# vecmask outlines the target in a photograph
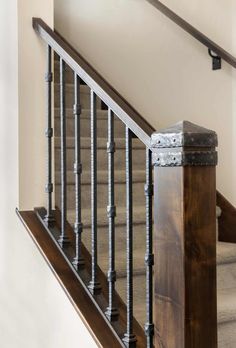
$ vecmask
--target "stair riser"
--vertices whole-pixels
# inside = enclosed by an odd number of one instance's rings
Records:
[[[81,101],[81,107],[87,109],[91,108],[90,107],[90,89],[86,86],[82,86],[80,94]],[[73,108],[74,102],[74,91],[73,86],[69,85],[66,85],[65,95],[66,93],[65,104],[66,108]],[[54,99],[54,104],[57,109],[60,105],[60,88],[58,84],[54,84],[54,94],[55,92]],[[98,97],[97,100],[97,109],[101,109],[101,101]]]
[[[108,124],[106,119],[99,119],[98,117],[97,124],[97,136],[100,137],[107,138],[107,124]],[[82,118],[81,121],[81,135],[84,137],[89,137],[91,136],[90,123],[90,118],[86,119]],[[118,120],[117,120],[114,125],[115,131],[115,137],[121,138],[125,136],[125,128],[122,123]],[[66,132],[67,136],[72,137],[74,136],[75,129],[74,124],[74,119],[68,117],[66,127],[67,127]],[[55,118],[55,136],[60,136],[60,120],[59,118]]]
[[[116,258],[115,256],[116,263],[116,267],[118,274],[122,272],[123,275],[125,275],[126,269],[126,235],[118,241],[116,241]],[[142,238],[142,243],[143,245],[140,249],[140,245],[138,245],[138,242],[134,243],[134,248],[133,252],[134,258],[133,267],[134,271],[140,271],[145,269],[145,247],[144,249],[145,242],[145,238]],[[98,243],[98,258],[99,266],[103,269],[106,273],[108,269],[108,261],[109,257],[108,248],[108,243],[102,243],[101,237]],[[91,238],[83,238],[84,243],[91,253]]]
[[[108,186],[105,184],[98,184],[97,187],[97,200],[98,208],[107,207],[108,197]],[[126,202],[126,188],[125,183],[115,183],[115,202],[117,206],[125,206]],[[136,204],[145,206],[144,183],[133,183],[133,200]],[[91,207],[91,198],[90,200],[91,192],[91,185],[83,185],[81,194],[82,206],[83,209],[87,209]],[[75,196],[74,185],[68,185],[67,190],[67,203],[68,209],[75,209]],[[57,185],[56,190],[58,199],[60,196],[60,187],[61,186]]]
[[[146,279],[144,275],[142,276],[138,276],[134,277],[133,282],[133,304],[134,316],[139,322],[143,328],[146,321],[146,287],[145,283]],[[127,287],[126,282],[126,278],[119,278],[121,279],[117,279],[116,285],[116,289],[121,297],[126,304],[127,301],[127,293],[126,289]]]
[[[133,174],[133,183],[138,183],[142,185],[142,188],[144,188],[145,180],[145,172],[143,171],[139,171],[135,170]],[[97,184],[99,185],[103,185],[107,186],[108,184],[108,172],[107,170],[105,171],[99,171],[97,174]],[[116,171],[115,174],[115,186],[121,184],[125,185],[126,181],[125,170],[121,171]],[[86,185],[91,185],[91,172],[89,171],[83,171],[82,173],[81,180],[82,190],[84,185],[85,189],[86,191]],[[75,174],[72,172],[67,172],[67,185],[75,185]],[[60,185],[61,179],[61,174],[59,171],[55,173],[55,185]]]
[[[135,149],[133,152],[133,170],[138,169],[142,170],[145,166],[145,151],[142,149]],[[104,170],[104,168],[107,168],[107,158],[108,158],[106,149],[97,149],[97,162],[98,170]],[[125,149],[116,149],[115,156],[115,169],[121,170],[125,168]],[[91,156],[90,153],[90,149],[81,149],[81,159],[84,171],[86,170],[90,170],[90,165],[91,167],[90,160]],[[67,149],[67,170],[73,171],[74,161],[74,149],[70,148],[71,149]],[[56,170],[60,170],[60,149],[56,148],[55,153]]]
[[[134,225],[133,252],[134,258],[134,262],[133,266],[134,272],[141,271],[145,272],[145,264],[144,260],[145,254],[145,224]],[[122,226],[117,226],[115,230],[115,251],[116,269],[118,273],[118,278],[121,274],[125,275],[126,269],[126,226],[125,224]],[[98,263],[102,270],[106,273],[108,269],[109,245],[108,227],[98,227]],[[88,228],[84,228],[82,238],[83,242],[87,249],[91,252],[91,230]]]
[[[146,237],[145,212],[143,215],[143,223],[135,224],[134,222],[133,229],[133,239],[134,261],[133,265],[134,273],[139,272],[144,272],[145,268],[144,258],[145,254]],[[124,277],[126,270],[126,226],[125,222],[122,224],[116,225],[115,230],[115,241],[116,269],[118,273],[117,275],[118,277],[122,274]],[[109,239],[108,224],[106,225],[98,225],[98,263],[104,272],[107,272],[108,268],[109,244]],[[90,226],[85,225],[83,229],[82,240],[84,244],[91,254],[91,230]],[[74,222],[74,218],[69,216],[68,219],[73,228]],[[83,211],[82,213],[82,222],[83,220]]]
[[[236,263],[231,263],[227,264],[219,264],[217,267],[217,289],[220,290],[234,288],[236,288]]]

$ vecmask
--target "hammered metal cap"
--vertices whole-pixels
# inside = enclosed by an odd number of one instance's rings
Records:
[[[194,124],[188,121],[181,121],[173,126],[153,134],[151,138],[151,145],[153,154],[152,157],[153,165],[161,167],[182,166],[217,166],[217,152],[214,150],[218,143],[216,132],[207,129]]]
[[[151,137],[151,148],[164,148],[187,147],[210,147],[212,148],[218,146],[218,141],[216,132],[199,126],[188,121],[181,121],[172,126],[155,133]]]

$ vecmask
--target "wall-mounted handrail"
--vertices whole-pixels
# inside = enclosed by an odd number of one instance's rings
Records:
[[[33,27],[39,35],[54,51],[58,53],[63,60],[78,74],[81,78],[105,103],[138,138],[148,147],[150,147],[150,135],[154,132],[154,128],[117,92],[82,56],[59,34],[51,29],[41,18],[33,18]]]
[[[147,1],[180,27],[204,45],[210,50],[212,51],[224,60],[233,67],[236,68],[236,58],[205,35],[190,24],[179,16],[158,0],[147,0]]]

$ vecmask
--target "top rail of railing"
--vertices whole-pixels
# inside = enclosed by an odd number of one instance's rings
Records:
[[[80,77],[94,92],[97,96],[103,100],[103,101],[140,140],[149,148],[150,146],[150,137],[154,130],[152,126],[115,90],[80,54],[58,33],[53,30],[40,18],[33,18],[33,27],[39,35]]]
[[[208,49],[216,54],[234,68],[236,68],[236,58],[205,35],[190,24],[179,16],[158,0],[146,0],[162,13],[175,23],[184,30],[208,48]]]

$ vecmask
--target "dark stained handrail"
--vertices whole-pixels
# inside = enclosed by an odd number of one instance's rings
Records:
[[[154,132],[154,128],[117,92],[82,56],[59,34],[51,29],[41,18],[33,18],[33,27],[42,39],[69,65],[93,91],[96,95],[102,99],[105,103],[122,121],[149,149],[150,147],[150,135]]]
[[[188,33],[220,57],[233,67],[236,68],[236,58],[228,52],[214,42],[209,38],[179,16],[158,0],[146,0],[162,13]]]

